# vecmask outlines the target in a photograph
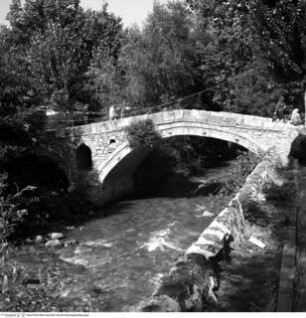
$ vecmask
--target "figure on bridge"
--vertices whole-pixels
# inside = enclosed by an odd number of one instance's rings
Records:
[[[285,97],[281,96],[278,101],[276,107],[274,114],[275,117],[276,115],[276,119],[281,121],[286,122],[289,120],[290,110],[289,106],[284,102],[284,98]]]
[[[121,105],[120,110],[120,118],[122,118],[126,117],[127,113],[127,112],[131,110],[131,107],[130,107],[126,104],[125,103]]]
[[[116,110],[114,105],[111,105],[109,109],[109,120],[114,120],[116,117]]]
[[[294,109],[291,116],[290,123],[293,125],[300,125],[302,124],[302,120],[300,115],[299,113],[299,109],[297,108],[295,109]]]

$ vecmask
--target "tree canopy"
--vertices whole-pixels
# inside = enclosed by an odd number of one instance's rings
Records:
[[[290,0],[284,1],[280,0],[270,1],[260,1],[258,0],[254,2],[254,21],[260,40],[260,46],[262,54],[269,63],[269,67],[276,80],[286,86],[289,94],[302,96],[303,92],[305,97],[305,105],[302,110],[305,111],[306,101],[306,9],[306,2],[302,0]]]

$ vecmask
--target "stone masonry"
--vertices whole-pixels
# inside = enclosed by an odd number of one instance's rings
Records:
[[[259,154],[263,154],[273,148],[283,162],[286,162],[291,142],[298,133],[299,128],[288,123],[274,122],[269,118],[224,112],[218,112],[195,110],[182,110],[166,111],[148,115],[144,115],[109,121],[67,128],[64,132],[68,132],[72,140],[77,140],[76,149],[79,145],[84,144],[90,148],[92,157],[95,186],[99,185],[100,189],[94,196],[106,195],[105,200],[116,196],[118,197],[122,191],[120,188],[132,186],[132,175],[135,170],[143,158],[140,154],[130,148],[125,135],[124,129],[133,122],[144,120],[149,118],[153,120],[156,128],[160,133],[163,138],[184,135],[191,135],[216,138],[231,142],[236,143],[253,152]],[[112,182],[105,187],[105,180],[110,173],[115,167],[119,167],[124,158],[131,158],[132,158],[123,168],[119,169],[121,176],[117,174]],[[59,135],[65,133],[61,131]]]

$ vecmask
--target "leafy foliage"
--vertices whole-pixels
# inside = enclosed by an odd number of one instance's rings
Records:
[[[159,144],[162,138],[158,132],[156,131],[152,120],[150,119],[140,121],[131,123],[126,129],[125,132],[127,135],[127,137],[130,147],[134,149],[139,147],[143,147],[143,146],[151,148]]]
[[[305,1],[301,0],[290,0],[286,1],[279,0],[275,1],[255,1],[254,5],[255,19],[255,23],[260,39],[260,46],[262,54],[269,62],[270,69],[278,82],[284,83],[290,91],[290,94],[294,95],[298,94],[303,95],[306,89],[306,26],[305,22],[306,16],[306,10]]]
[[[219,193],[230,194],[238,191],[245,181],[247,177],[254,169],[261,159],[261,157],[255,154],[250,152],[245,152],[247,153],[242,153],[238,156],[236,160],[230,176],[220,189]]]
[[[24,192],[33,190],[33,187],[29,186],[19,191],[19,189],[14,195],[6,194],[5,191],[7,174],[1,174],[0,177],[0,242],[2,242],[8,238],[14,231],[16,227],[24,221],[24,219],[28,212],[26,209],[22,208],[22,204],[24,200],[23,196]]]
[[[172,102],[177,99],[203,90],[210,84],[211,78],[201,68],[201,52],[199,51],[198,42],[201,36],[205,37],[205,30],[200,30],[196,25],[189,11],[183,3],[176,1],[164,5],[155,3],[152,14],[149,15],[142,30],[135,27],[128,30],[126,43],[123,47],[120,57],[120,62],[125,73],[125,80],[126,84],[125,91],[126,99],[131,106],[138,107],[148,107],[159,104]],[[205,92],[199,96],[201,100],[196,106],[194,102],[190,107],[197,108],[209,108],[211,105],[211,92]],[[189,108],[188,107],[180,105],[182,107]]]

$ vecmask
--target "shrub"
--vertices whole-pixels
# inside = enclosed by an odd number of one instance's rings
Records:
[[[296,189],[293,184],[292,182],[285,182],[283,185],[279,186],[271,182],[267,182],[263,187],[262,191],[268,201],[272,202],[276,205],[281,206],[287,206],[292,204],[296,198],[297,192],[296,194]]]
[[[155,128],[152,120],[150,119],[145,119],[147,120],[143,120],[131,123],[125,130],[130,147],[133,149],[143,146],[145,146],[149,148],[152,148],[157,145],[161,142],[162,138]]]
[[[21,224],[24,220],[26,215],[27,215],[28,211],[22,207],[23,205],[24,198],[23,196],[26,191],[33,190],[34,188],[29,186],[21,190],[19,190],[13,195],[7,195],[5,194],[7,174],[0,174],[0,241],[6,240],[14,231],[17,225]]]
[[[256,165],[260,162],[261,158],[257,155],[250,152],[242,153],[237,157],[234,163],[233,167],[230,171],[228,178],[222,183],[222,187],[220,188],[219,193],[225,194],[227,195],[238,191],[239,189],[244,183],[248,175],[255,169]]]
[[[246,198],[241,201],[241,203],[245,219],[251,224],[254,224],[262,226],[267,226],[269,223],[270,218],[271,220],[271,216],[269,212],[261,203],[249,198]]]

